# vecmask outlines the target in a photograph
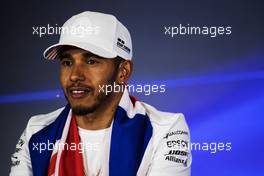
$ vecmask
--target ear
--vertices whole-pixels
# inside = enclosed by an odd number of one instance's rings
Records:
[[[128,61],[126,60],[122,62],[119,66],[119,71],[117,81],[119,84],[123,84],[127,82],[132,73],[133,69],[133,65],[132,61]]]

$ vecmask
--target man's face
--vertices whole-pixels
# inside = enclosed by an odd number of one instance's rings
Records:
[[[75,48],[67,48],[59,55],[60,61],[60,81],[64,91],[65,96],[71,106],[73,113],[77,115],[85,115],[89,113],[94,112],[104,101],[108,101],[111,94],[106,95],[103,91],[100,91],[100,86],[112,84],[113,86],[113,82],[116,81],[117,73],[116,67],[114,63],[114,59],[105,59],[100,57],[81,49]]]

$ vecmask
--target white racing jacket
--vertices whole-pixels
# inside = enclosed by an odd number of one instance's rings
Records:
[[[190,176],[192,158],[190,148],[190,133],[183,114],[179,113],[171,113],[158,111],[153,107],[145,103],[138,101],[133,102],[133,98],[131,98],[126,90],[123,94],[116,112],[112,125],[112,132],[110,146],[105,154],[108,158],[103,167],[110,172],[106,175],[115,176],[121,175],[156,176]],[[13,176],[47,175],[47,169],[52,151],[44,153],[35,153],[31,142],[50,140],[54,135],[53,131],[59,118],[63,119],[71,115],[71,110],[66,112],[64,107],[50,113],[31,117],[28,122],[27,126],[17,144],[15,153],[11,156],[11,168],[10,175]],[[64,118],[62,114],[67,115]]]

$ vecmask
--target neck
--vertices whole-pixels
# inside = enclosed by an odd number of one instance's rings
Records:
[[[110,127],[111,124],[115,114],[116,109],[122,96],[122,92],[118,92],[120,93],[113,93],[113,95],[109,97],[109,100],[104,102],[92,113],[82,116],[76,116],[77,125],[83,129],[94,130],[104,129]]]

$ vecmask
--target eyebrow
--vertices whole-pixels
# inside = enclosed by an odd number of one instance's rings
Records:
[[[84,52],[86,53],[81,53],[82,57],[85,57],[86,58],[94,56],[99,59],[103,59],[99,56],[89,52]],[[63,53],[59,53],[58,56],[60,60],[64,58],[68,58],[72,59],[72,55],[71,54],[62,52]]]
[[[81,56],[86,57],[92,57],[93,56],[99,59],[102,57],[99,56],[89,52],[86,52],[81,54],[83,55]]]
[[[70,54],[66,53],[59,53],[58,56],[59,60],[62,60],[64,58],[72,58],[72,56]]]

